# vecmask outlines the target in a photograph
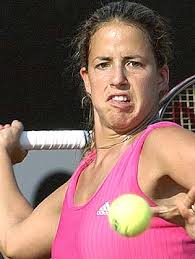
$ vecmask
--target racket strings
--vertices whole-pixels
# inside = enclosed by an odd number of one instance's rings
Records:
[[[164,111],[162,116],[163,120],[166,120],[175,122],[179,124],[183,127],[192,131],[195,132],[195,83],[192,84],[178,94],[170,101],[168,105]]]

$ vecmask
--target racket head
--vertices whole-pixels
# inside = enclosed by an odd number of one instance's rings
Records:
[[[160,108],[159,115],[160,120],[163,120],[175,122],[185,128],[193,132],[195,132],[195,75],[192,76],[183,81],[172,89],[171,90],[162,100],[160,104]]]

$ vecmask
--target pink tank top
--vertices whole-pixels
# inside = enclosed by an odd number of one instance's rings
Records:
[[[79,176],[83,171],[96,157],[96,153],[92,152],[82,161],[72,177],[67,191],[65,197],[58,229],[52,247],[52,259],[191,259],[195,258],[195,242],[188,236],[183,228],[168,222],[158,217],[153,217],[151,227],[142,234],[136,237],[130,238],[124,237],[113,231],[109,225],[107,217],[109,205],[117,196],[127,193],[135,193],[145,198],[152,207],[157,205],[143,193],[138,184],[137,175],[138,162],[144,141],[152,130],[159,127],[176,126],[175,124],[168,122],[159,122],[148,127],[136,141],[127,148],[98,189],[86,204],[82,206],[75,206],[73,201],[76,186]]]

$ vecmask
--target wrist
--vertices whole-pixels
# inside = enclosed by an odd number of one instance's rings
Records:
[[[11,157],[9,152],[8,151],[6,147],[0,146],[0,161],[2,159],[6,159],[6,158],[10,160],[11,162]]]

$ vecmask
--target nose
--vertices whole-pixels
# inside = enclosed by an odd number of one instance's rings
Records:
[[[118,88],[127,89],[128,87],[128,80],[126,76],[125,70],[123,66],[117,66],[113,68],[113,71],[110,82],[110,86]]]

